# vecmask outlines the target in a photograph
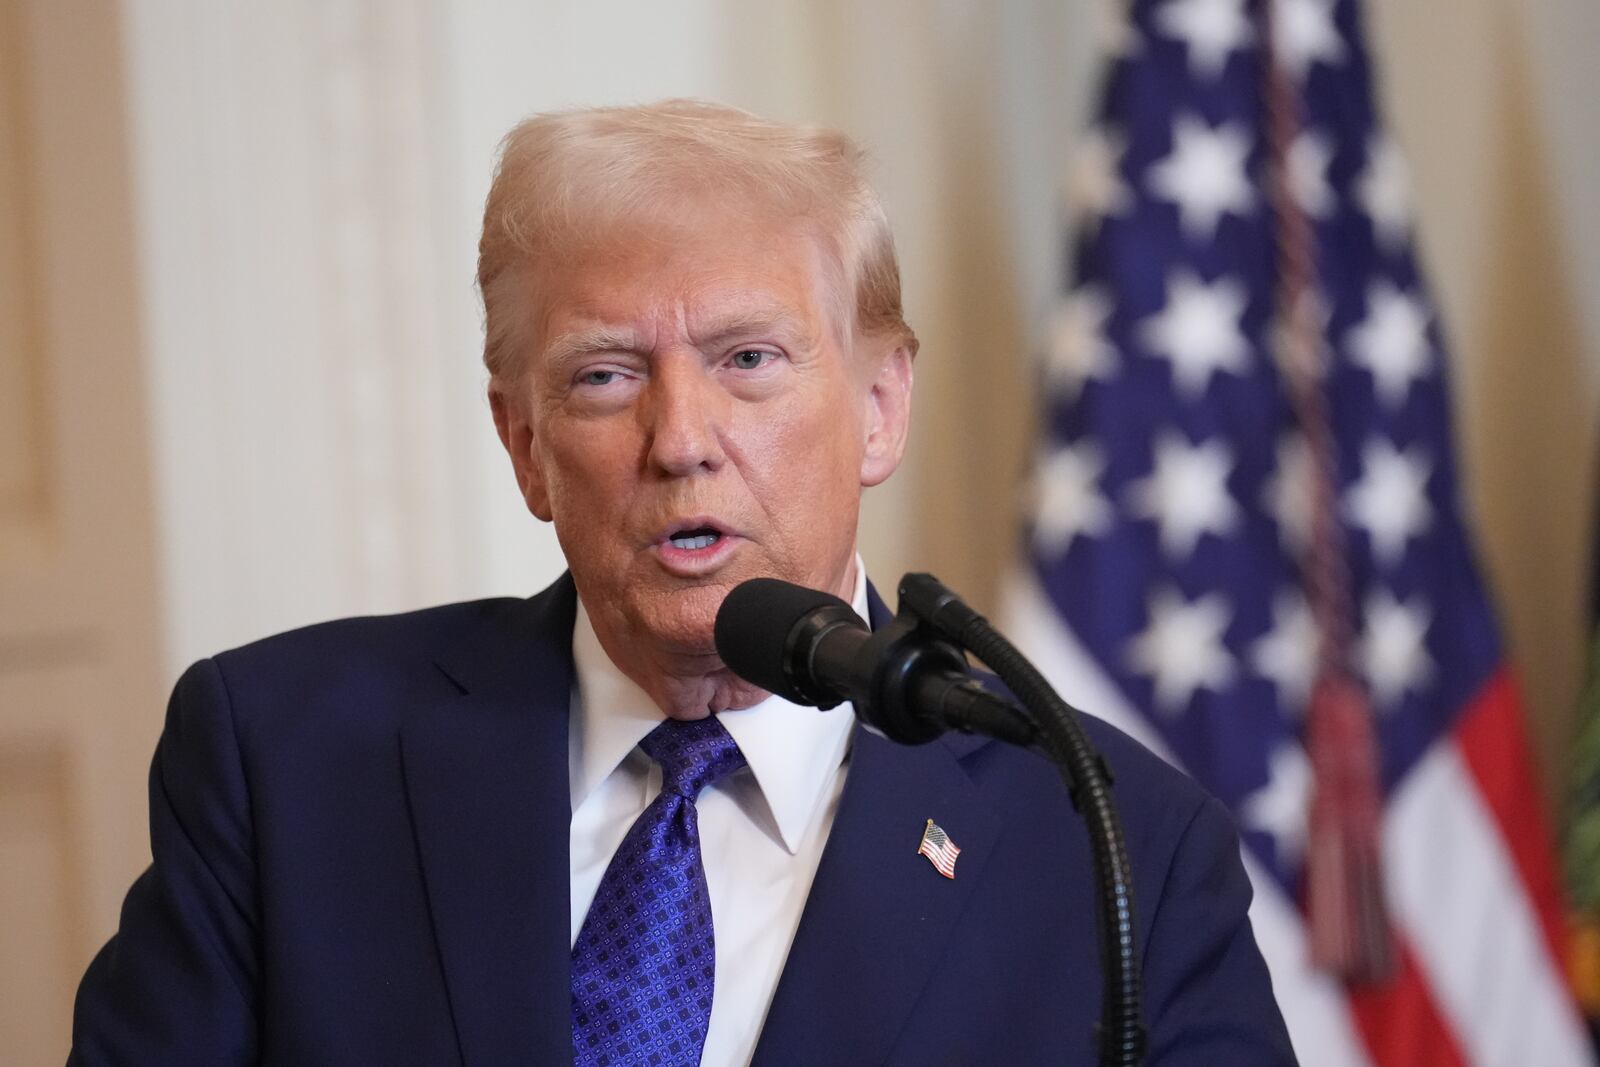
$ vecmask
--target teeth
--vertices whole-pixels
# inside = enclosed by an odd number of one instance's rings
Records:
[[[709,547],[717,541],[719,535],[713,534],[701,534],[697,535],[671,538],[672,545],[681,549],[696,550]]]

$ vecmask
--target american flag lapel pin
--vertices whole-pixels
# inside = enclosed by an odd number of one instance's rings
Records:
[[[946,878],[953,879],[955,866],[960,850],[939,825],[929,817],[918,850],[918,854],[927,857],[934,868]]]

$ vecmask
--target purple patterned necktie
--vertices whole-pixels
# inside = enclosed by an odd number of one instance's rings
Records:
[[[736,744],[714,715],[695,721],[667,720],[651,732],[639,746],[663,768],[663,790],[633,824],[606,871],[572,950],[572,1026],[577,1067],[647,1064],[668,1067],[699,1064],[712,1006],[715,955],[711,913],[701,854],[695,799],[703,788],[746,765]]]

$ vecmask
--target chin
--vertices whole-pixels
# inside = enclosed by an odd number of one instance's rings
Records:
[[[720,586],[701,586],[679,591],[653,603],[640,613],[645,631],[672,651],[692,655],[715,654],[714,632],[716,615],[728,590]]]

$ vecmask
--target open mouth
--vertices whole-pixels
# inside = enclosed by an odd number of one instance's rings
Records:
[[[672,532],[668,538],[668,542],[673,548],[689,551],[703,550],[715,546],[723,537],[722,532],[709,526],[700,526]]]

